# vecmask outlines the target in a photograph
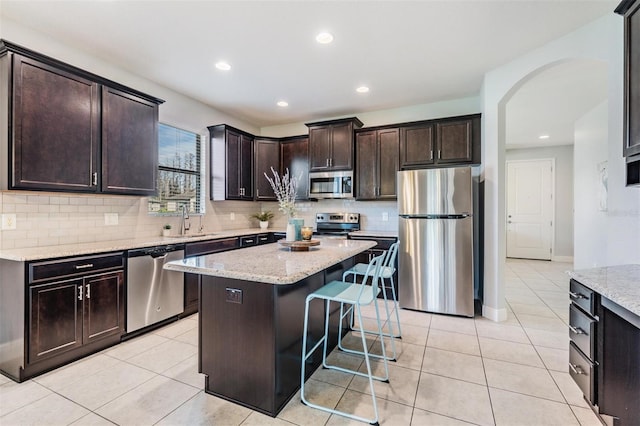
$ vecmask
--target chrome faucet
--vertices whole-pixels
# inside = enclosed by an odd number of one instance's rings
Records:
[[[181,234],[183,237],[190,228],[190,224],[188,212],[186,205],[182,205],[181,208],[182,212],[181,217]]]

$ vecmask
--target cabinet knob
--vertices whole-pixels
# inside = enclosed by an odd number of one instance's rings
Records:
[[[90,284],[86,284],[86,298],[89,299],[90,299]]]
[[[83,289],[82,285],[78,287],[78,300],[82,301],[83,299]]]

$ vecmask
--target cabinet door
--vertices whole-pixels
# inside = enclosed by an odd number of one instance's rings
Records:
[[[296,199],[304,200],[308,199],[309,169],[309,138],[301,138],[292,140],[283,140],[280,145],[281,147],[281,174],[288,168],[291,176],[298,179],[298,189],[296,195]]]
[[[399,133],[398,129],[387,129],[378,131],[378,150],[379,154],[378,191],[377,198],[382,199],[393,199],[397,198],[396,189],[397,172],[399,169]]]
[[[624,153],[625,157],[640,154],[640,36],[640,1],[637,1],[630,6],[625,15],[624,43],[625,47],[625,71],[624,75],[625,81],[625,136]]]
[[[124,334],[124,311],[123,272],[122,271],[88,277],[83,280],[84,302],[84,314],[83,343],[86,344],[110,336]]]
[[[472,120],[465,120],[463,121],[458,121],[439,123],[437,125],[437,154],[436,161],[439,163],[449,163],[472,162]]]
[[[379,167],[377,149],[377,131],[360,132],[356,136],[356,199],[361,200],[368,200],[375,199],[377,195],[378,179],[378,171]]]
[[[226,199],[232,200],[237,199],[241,199],[241,189],[240,170],[241,164],[240,157],[242,139],[240,134],[227,129],[225,133],[226,147]]]
[[[254,150],[254,139],[246,135],[241,135],[240,156],[240,182],[241,200],[253,200],[254,196],[254,179],[253,168],[254,160],[253,162]]]
[[[255,140],[255,182],[256,200],[264,201],[269,200],[273,201],[277,199],[270,184],[265,177],[265,173],[272,178],[273,176],[271,169],[272,167],[277,173],[280,169],[280,145],[278,141],[264,140]]]
[[[434,143],[434,124],[409,127],[401,129],[400,150],[400,167],[405,168],[419,167],[425,165],[430,165],[434,163],[434,157],[433,153]]]
[[[100,136],[99,93],[97,84],[51,66],[14,54],[13,59],[13,106],[12,125],[13,173],[11,180],[11,189],[69,190],[79,192],[96,192],[99,188],[93,183],[97,179],[98,141]]]
[[[353,166],[353,127],[351,123],[341,124],[332,125],[331,136],[332,141],[331,145],[330,168],[332,170],[350,170]]]
[[[84,296],[82,279],[71,280],[29,287],[29,357],[28,362],[33,363],[79,347],[83,344],[82,306]]]
[[[154,103],[124,92],[103,86],[102,99],[102,192],[137,195],[154,195],[156,191],[156,178],[158,163],[158,105]]]
[[[310,171],[326,171],[329,167],[329,162],[331,155],[331,126],[322,126],[318,127],[314,127],[309,129],[309,167]]]

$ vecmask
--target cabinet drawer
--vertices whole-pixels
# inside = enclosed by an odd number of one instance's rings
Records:
[[[257,245],[258,241],[258,239],[257,235],[251,235],[253,236],[248,236],[240,237],[240,247],[247,247]]]
[[[270,236],[270,234],[258,234],[257,237],[257,244],[261,245],[273,242],[273,240]]]
[[[569,355],[569,373],[575,382],[582,391],[586,399],[594,405],[597,403],[596,398],[596,366],[579,351],[573,342],[570,342]]]
[[[571,301],[581,307],[585,311],[591,315],[596,317],[595,306],[595,293],[590,289],[576,281],[572,279],[570,281],[570,297]]]
[[[584,313],[572,303],[570,306],[570,333],[569,331],[570,338],[580,349],[587,357],[593,360],[595,356],[596,332],[597,321]]]
[[[29,263],[29,282],[32,283],[40,282],[54,278],[60,278],[84,275],[102,270],[106,270],[124,267],[124,257],[122,252],[112,254],[95,256],[76,257],[69,259]]]
[[[230,250],[238,248],[238,237],[224,239],[203,241],[199,242],[189,243],[185,245],[185,256],[191,256],[208,254]]]

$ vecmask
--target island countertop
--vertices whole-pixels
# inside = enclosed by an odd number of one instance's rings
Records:
[[[636,264],[629,265],[619,265],[572,271],[568,272],[569,276],[615,303],[640,317],[640,282],[640,265]]]
[[[328,237],[319,237],[320,245],[313,247],[308,251],[292,251],[275,243],[256,246],[225,252],[192,257],[167,263],[164,268],[168,270],[273,284],[293,284],[342,261],[350,258],[376,245],[374,241],[339,239]]]

